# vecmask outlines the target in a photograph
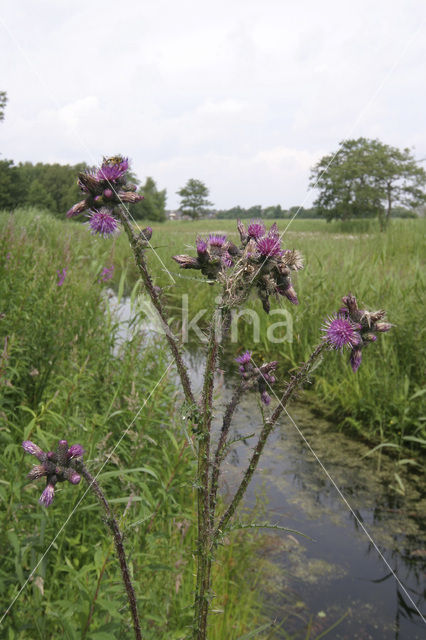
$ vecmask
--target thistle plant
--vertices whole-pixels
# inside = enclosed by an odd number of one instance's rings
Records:
[[[384,321],[385,311],[371,312],[358,308],[356,299],[351,293],[342,298],[344,306],[324,320],[322,337],[306,361],[295,370],[278,398],[275,391],[277,362],[255,363],[249,350],[234,354],[240,376],[223,414],[221,427],[217,439],[212,438],[213,400],[215,373],[218,369],[222,346],[229,330],[232,310],[241,307],[251,295],[260,299],[265,312],[269,314],[272,297],[296,305],[300,303],[292,281],[292,274],[303,269],[303,259],[298,250],[283,247],[276,223],[267,229],[261,220],[254,220],[246,228],[239,220],[237,225],[240,241],[238,246],[224,235],[212,234],[195,238],[194,255],[176,254],[173,258],[180,268],[198,270],[210,285],[220,287],[220,292],[209,326],[203,385],[199,398],[194,393],[183,358],[183,345],[171,328],[169,318],[160,295],[161,290],[155,285],[149,269],[147,257],[153,232],[150,227],[137,232],[125,205],[141,198],[127,181],[128,160],[120,156],[104,159],[100,169],[79,173],[79,184],[85,197],[66,214],[71,217],[86,213],[89,231],[107,238],[118,232],[120,225],[124,228],[143,284],[158,314],[181,383],[185,401],[185,418],[189,421],[198,464],[195,485],[197,493],[197,543],[195,552],[197,567],[192,636],[194,640],[207,639],[209,606],[213,597],[211,568],[220,543],[224,536],[253,476],[269,436],[294,393],[308,378],[314,366],[325,353],[333,349],[350,352],[350,364],[355,375],[360,365],[364,349],[377,340],[377,334],[388,331],[392,325]],[[110,508],[99,487],[83,464],[80,453],[75,456],[69,454],[65,441],[61,441],[55,454],[46,454],[31,443],[24,443],[24,448],[41,462],[40,470],[31,472],[33,477],[46,476],[49,489],[42,504],[52,501],[55,482],[67,480],[74,484],[83,476],[104,507],[113,534],[134,621],[136,637],[141,637],[134,594],[126,566],[121,534]],[[233,417],[244,394],[258,392],[263,409],[260,415],[262,425],[246,469],[227,507],[223,509],[218,499],[219,479],[223,462],[232,445],[230,434]]]

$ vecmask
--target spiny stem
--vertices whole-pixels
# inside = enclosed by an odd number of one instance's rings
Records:
[[[108,502],[95,478],[91,475],[82,462],[78,462],[75,467],[83,476],[88,484],[90,489],[96,496],[103,508],[106,514],[106,522],[112,533],[122,575],[123,581],[127,595],[133,623],[136,640],[142,640],[142,637],[135,594],[131,580],[124,549],[123,542],[123,537],[120,531],[119,527]]]
[[[216,449],[212,469],[212,474],[210,492],[210,525],[212,529],[214,525],[214,518],[216,506],[216,498],[218,487],[218,482],[221,463],[224,457],[224,451],[226,443],[226,439],[229,431],[234,413],[244,392],[249,387],[246,381],[242,380],[236,389],[231,399],[226,408],[223,418],[221,431],[218,443]]]
[[[187,370],[182,357],[179,344],[177,339],[173,334],[167,319],[159,296],[155,288],[149,273],[144,253],[144,248],[138,240],[138,237],[133,230],[130,220],[127,213],[123,207],[118,207],[118,213],[127,235],[132,249],[139,272],[153,304],[159,316],[175,362],[182,385],[186,401],[191,405],[195,405],[195,399],[192,390]]]
[[[326,347],[325,342],[318,345],[309,358],[292,377],[278,405],[269,419],[265,422],[249,463],[242,480],[228,508],[222,517],[213,535],[213,542],[216,542],[219,536],[223,531],[239,504],[256,469],[260,457],[262,453],[268,437],[282,412],[294,392],[307,377],[313,365],[322,352]]]

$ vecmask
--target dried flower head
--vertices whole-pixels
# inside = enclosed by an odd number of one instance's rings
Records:
[[[375,312],[359,309],[356,298],[350,294],[342,298],[342,300],[345,306],[332,316],[329,317],[324,324],[322,329],[325,333],[323,339],[329,344],[330,348],[341,349],[347,347],[351,349],[350,358],[350,363],[353,371],[357,372],[362,360],[362,351],[368,344],[376,342],[377,338],[377,333],[385,332],[391,329],[393,325],[382,320],[385,315],[385,311],[381,310]]]
[[[78,484],[81,478],[74,467],[74,462],[83,456],[84,451],[82,446],[78,444],[73,445],[69,448],[66,440],[61,440],[58,444],[56,451],[45,452],[39,447],[31,441],[25,441],[21,444],[26,452],[37,457],[41,464],[35,465],[28,474],[28,479],[33,480],[38,479],[42,477],[46,477],[46,487],[42,493],[39,502],[46,507],[52,503],[54,496],[54,489],[57,482],[62,482],[66,480],[74,485]]]
[[[261,400],[265,405],[269,405],[271,400],[267,390],[272,384],[276,382],[276,377],[271,373],[274,372],[277,366],[277,361],[266,363],[257,368],[252,360],[252,353],[248,350],[235,359],[238,364],[240,365],[239,370],[243,378],[252,386],[256,386],[261,398]]]

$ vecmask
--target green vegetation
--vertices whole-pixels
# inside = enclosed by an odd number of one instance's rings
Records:
[[[0,209],[7,209],[11,210],[17,207],[35,207],[41,209],[45,209],[62,220],[66,212],[83,197],[77,182],[78,173],[90,168],[84,162],[72,166],[68,165],[38,163],[34,164],[27,162],[16,165],[10,160],[0,160]],[[142,186],[136,175],[130,174],[131,181],[139,187],[138,192],[144,196],[144,200],[136,204],[131,204],[130,209],[134,218],[154,220],[158,222],[165,220],[166,190],[158,190],[156,182],[149,176]],[[1,113],[1,93],[0,95],[0,115]]]
[[[84,227],[30,210],[0,214],[0,399],[0,437],[3,473],[0,481],[2,566],[0,572],[1,600],[5,609],[22,590],[2,626],[5,638],[26,640],[58,638],[96,640],[131,637],[131,627],[120,576],[98,503],[82,486],[60,485],[48,513],[36,503],[44,483],[25,480],[32,463],[19,444],[25,439],[33,439],[49,450],[62,438],[84,445],[86,464],[93,474],[100,472],[98,479],[121,521],[143,625],[145,639],[184,639],[191,621],[194,583],[195,460],[175,403],[180,403],[162,344],[149,346],[146,335],[138,331],[128,342],[119,342],[119,324],[109,310],[100,276],[104,266],[124,267],[121,240],[111,243],[92,238]],[[236,639],[263,623],[255,577],[247,578],[249,572],[261,577],[260,565],[253,552],[255,538],[244,533],[244,545],[237,532],[226,539],[214,571],[218,595],[211,619],[211,639],[222,640],[230,629]],[[124,280],[116,267],[116,290],[123,291]],[[62,285],[56,271],[67,270]]]
[[[311,173],[311,186],[318,189],[320,193],[316,202],[318,213],[329,220],[334,219],[348,220],[355,217],[372,217],[377,216],[382,230],[386,228],[392,215],[392,210],[396,205],[414,207],[426,202],[425,188],[426,184],[426,172],[416,161],[410,149],[401,150],[384,144],[378,140],[370,140],[362,137],[355,140],[348,139],[341,142],[337,151],[325,156],[316,164]]]
[[[355,375],[339,353],[330,354],[315,372],[313,382],[305,396],[335,421],[336,427],[354,431],[374,443],[389,442],[401,444],[411,449],[418,449],[425,437],[422,382],[422,363],[424,359],[424,306],[425,284],[422,266],[422,245],[426,223],[421,220],[392,221],[387,234],[380,234],[376,220],[367,220],[329,223],[319,220],[294,220],[283,240],[283,246],[300,249],[305,258],[306,265],[294,283],[301,304],[295,307],[281,300],[275,307],[285,306],[293,318],[293,342],[276,345],[269,342],[266,336],[268,326],[277,320],[262,313],[260,304],[254,301],[249,305],[260,313],[260,343],[253,344],[253,330],[249,321],[240,320],[239,343],[267,360],[279,359],[283,375],[306,359],[320,338],[320,327],[326,316],[341,307],[341,297],[350,291],[369,309],[383,308],[387,310],[387,318],[397,326],[365,351],[360,371]],[[163,266],[153,257],[150,262],[170,300],[176,319],[181,317],[181,296],[191,287],[188,302],[190,320],[201,308],[210,308],[219,287],[205,284],[195,271],[179,271],[170,260],[170,256],[182,252],[183,247],[194,246],[197,233],[218,232],[229,233],[231,238],[237,239],[234,221],[208,220],[201,223],[191,222],[169,223],[161,227],[161,241],[154,231],[153,245],[176,281],[172,283]],[[131,282],[136,277],[131,264],[128,272]],[[278,220],[279,231],[284,231],[287,222]]]
[[[184,215],[188,215],[193,219],[197,219],[207,212],[207,207],[212,206],[212,203],[207,199],[209,195],[209,190],[205,184],[201,181],[196,179],[189,179],[185,185],[177,193],[181,198],[180,209]]]

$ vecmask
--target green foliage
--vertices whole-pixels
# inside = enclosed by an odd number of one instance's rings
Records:
[[[141,201],[130,206],[131,215],[136,219],[146,219],[152,221],[160,221],[158,222],[165,221],[166,189],[159,191],[153,178],[151,177],[147,177],[145,182],[138,191],[145,198]]]
[[[284,209],[279,204],[275,206],[269,206],[263,209],[260,205],[256,205],[247,209],[237,206],[227,210],[223,210],[218,212],[216,217],[219,219],[250,219],[261,218],[271,220],[290,218],[297,212],[298,219],[313,218],[318,218],[319,216],[316,207],[308,208],[293,206],[288,210]]]
[[[2,558],[0,573],[0,597],[5,609],[24,586],[2,626],[4,637],[22,640],[63,638],[93,640],[132,637],[131,624],[117,563],[99,505],[84,486],[59,485],[52,505],[47,511],[37,504],[44,483],[27,481],[26,475],[34,461],[22,451],[21,440],[32,439],[48,450],[61,438],[84,445],[86,465],[99,481],[113,507],[123,531],[146,640],[182,640],[188,632],[193,602],[195,529],[194,492],[195,463],[176,404],[175,383],[170,373],[156,387],[168,364],[163,343],[149,342],[143,331],[136,331],[128,341],[122,341],[121,328],[108,304],[106,286],[98,279],[103,266],[115,263],[117,275],[125,270],[124,238],[97,241],[84,227],[29,209],[0,214],[0,445],[2,452],[0,535]],[[220,597],[211,621],[211,640],[222,640],[224,630],[232,628],[237,638],[263,622],[255,589],[248,587],[247,572],[260,575],[253,559],[253,539],[233,535],[222,548],[215,578]],[[57,269],[68,269],[63,285],[58,287]]]
[[[191,218],[196,219],[207,212],[207,207],[212,206],[212,203],[208,201],[209,191],[205,184],[201,181],[196,179],[189,179],[184,187],[181,188],[177,193],[181,198],[180,209],[184,215],[189,215]]]
[[[392,208],[396,205],[416,207],[426,200],[424,189],[426,184],[426,172],[418,165],[409,149],[400,150],[382,143],[378,140],[372,140],[361,137],[355,140],[344,140],[337,151],[322,158],[311,171],[311,186],[319,189],[319,196],[315,203],[320,214],[329,220],[334,219],[348,220],[354,217],[378,217],[382,229],[386,227],[392,214]]]
[[[13,161],[9,160],[0,160],[0,209],[13,209],[18,205],[23,203],[25,197],[21,177],[18,168],[14,166]]]
[[[0,121],[3,120],[4,120],[4,112],[6,104],[8,99],[7,97],[7,93],[4,91],[0,91]]]
[[[389,321],[396,325],[392,331],[379,337],[378,342],[365,349],[362,365],[354,375],[344,356],[334,352],[327,355],[313,376],[313,384],[307,388],[306,397],[335,422],[338,428],[358,433],[376,443],[383,441],[403,443],[413,451],[421,451],[418,442],[405,440],[405,436],[425,438],[423,396],[416,395],[424,383],[422,377],[424,353],[424,311],[425,281],[421,264],[426,220],[391,221],[388,234],[381,234],[376,220],[336,221],[328,224],[322,220],[303,220],[295,219],[283,239],[283,247],[300,249],[306,260],[306,267],[293,281],[301,303],[296,308],[282,299],[273,303],[273,308],[286,308],[291,315],[293,326],[293,343],[272,344],[267,337],[268,327],[276,320],[273,315],[266,316],[259,303],[251,299],[246,307],[257,310],[260,321],[260,343],[253,342],[253,327],[249,320],[242,318],[237,326],[239,343],[253,350],[256,358],[281,361],[280,379],[307,357],[320,338],[320,327],[325,317],[341,306],[341,297],[350,291],[370,309],[386,308]],[[175,270],[170,261],[170,256],[181,252],[184,246],[194,246],[196,235],[212,232],[229,234],[231,240],[238,242],[235,222],[221,220],[204,220],[201,224],[197,222],[166,223],[160,230],[168,240],[168,246],[159,248],[158,253],[177,282],[172,284],[169,276],[154,258],[150,262],[156,271],[157,281],[168,295],[171,312],[177,321],[182,317],[182,296],[190,291],[188,299],[189,321],[202,309],[211,310],[219,289],[209,285],[197,274]],[[277,221],[280,231],[284,231],[287,221]],[[206,312],[198,323],[202,329]],[[131,267],[129,277],[136,277]]]

